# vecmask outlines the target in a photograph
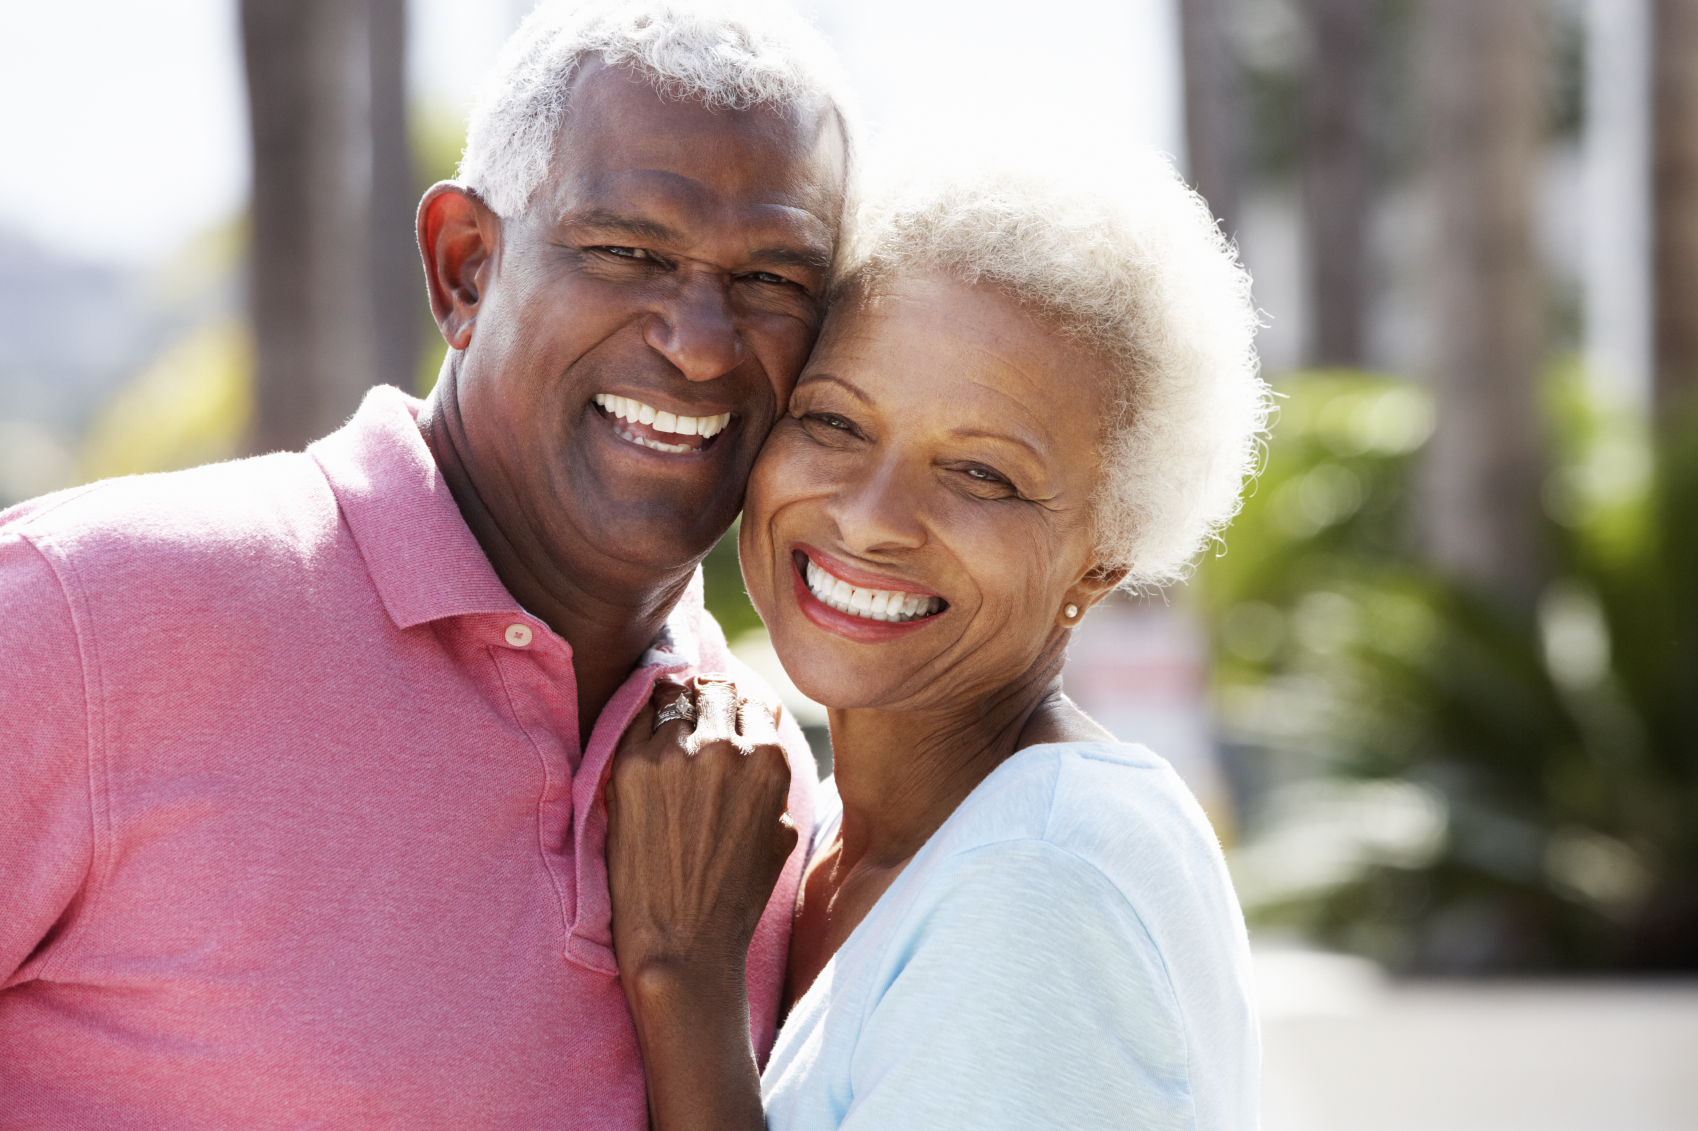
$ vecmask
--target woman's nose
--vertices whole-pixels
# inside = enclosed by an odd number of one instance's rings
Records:
[[[684,281],[672,298],[651,317],[645,329],[645,341],[665,357],[690,381],[711,381],[734,369],[742,360],[743,348],[733,319],[726,282],[717,278],[699,276]]]
[[[922,469],[910,467],[897,458],[884,458],[871,463],[833,496],[830,509],[846,549],[857,552],[917,548],[926,542],[926,532],[922,511]]]

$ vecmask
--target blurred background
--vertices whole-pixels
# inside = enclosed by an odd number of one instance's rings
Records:
[[[1189,583],[1155,599],[1118,598],[1086,618],[1069,659],[1068,690],[1122,739],[1146,742],[1180,768],[1217,823],[1253,933],[1267,1034],[1266,1126],[1277,1129],[1698,1129],[1698,0],[980,0],[794,0],[839,46],[874,132],[961,146],[1033,136],[1086,151],[1148,144],[1171,154],[1243,251],[1265,319],[1258,347],[1281,404],[1260,477],[1238,521]],[[0,506],[81,482],[299,446],[341,424],[370,383],[428,390],[442,359],[412,244],[412,208],[425,185],[453,174],[475,85],[530,4],[510,0],[0,0],[0,100],[12,107],[0,209]],[[786,685],[744,595],[729,538],[708,560],[709,600],[743,656]],[[827,766],[822,713],[786,688]]]

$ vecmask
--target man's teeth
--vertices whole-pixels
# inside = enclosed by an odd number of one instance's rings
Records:
[[[731,418],[730,413],[702,417],[682,416],[659,410],[631,398],[602,393],[594,397],[594,402],[615,418],[645,425],[658,432],[692,436],[712,437],[727,426]],[[649,443],[648,446],[668,451],[693,450],[689,447]]]
[[[912,595],[901,592],[854,587],[828,573],[809,559],[806,568],[806,581],[811,591],[822,603],[847,614],[882,621],[908,621],[931,615],[939,610],[942,603],[939,598],[923,595]]]

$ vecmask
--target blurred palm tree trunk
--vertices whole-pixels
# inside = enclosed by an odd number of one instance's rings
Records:
[[[1229,38],[1228,0],[1180,0],[1179,8],[1183,61],[1186,140],[1190,180],[1194,188],[1205,198],[1228,238],[1235,238],[1239,227],[1239,182],[1241,157],[1239,77]]]
[[[1303,112],[1301,172],[1310,314],[1306,352],[1311,365],[1363,366],[1367,287],[1367,244],[1371,189],[1370,108],[1374,38],[1374,0],[1308,0],[1305,5],[1313,48],[1306,76]]]
[[[1427,461],[1427,537],[1435,561],[1458,575],[1522,597],[1530,595],[1539,578],[1541,431],[1536,379],[1542,351],[1542,289],[1532,233],[1535,179],[1545,120],[1545,59],[1540,0],[1425,0],[1423,60],[1436,217],[1433,271],[1437,424]]]
[[[412,247],[412,180],[405,128],[403,73],[404,0],[241,0],[253,143],[252,234],[250,252],[250,300],[257,355],[256,415],[250,445],[257,451],[296,449],[337,427],[351,414],[366,388],[381,381],[411,386],[416,340],[417,268]]]
[[[1653,228],[1655,404],[1664,417],[1689,408],[1698,400],[1698,0],[1654,0],[1652,7],[1653,133]]]

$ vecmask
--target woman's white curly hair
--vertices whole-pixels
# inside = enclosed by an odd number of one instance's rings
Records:
[[[458,177],[501,217],[521,216],[550,168],[560,127],[568,110],[571,83],[583,61],[593,53],[608,65],[629,67],[651,80],[665,98],[700,100],[710,108],[835,108],[846,142],[850,134],[848,87],[835,55],[821,34],[786,5],[756,0],[554,0],[533,9],[506,44],[473,109]]]
[[[955,168],[864,190],[833,280],[833,296],[852,305],[897,277],[938,272],[967,283],[996,285],[1111,365],[1117,376],[1102,437],[1103,470],[1094,506],[1098,553],[1106,567],[1127,569],[1126,587],[1148,590],[1186,577],[1198,549],[1215,538],[1237,511],[1245,479],[1255,471],[1272,402],[1252,345],[1258,322],[1247,275],[1201,199],[1187,187],[1165,160],[1154,154],[1126,156],[1112,175],[1093,176],[1075,165],[1056,175],[1009,169]]]

